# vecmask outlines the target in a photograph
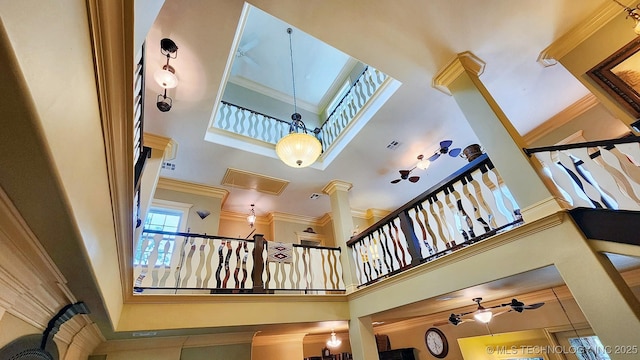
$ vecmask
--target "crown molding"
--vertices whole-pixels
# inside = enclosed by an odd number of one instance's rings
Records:
[[[182,181],[168,178],[160,177],[158,181],[157,188],[175,191],[197,195],[221,199],[223,205],[229,193],[227,190],[206,185]]]
[[[252,346],[268,346],[289,343],[293,343],[291,342],[302,344],[303,340],[307,333],[298,333],[279,335],[263,335],[261,336],[259,332],[253,338]]]
[[[483,73],[486,63],[469,51],[465,51],[456,55],[453,59],[452,58],[446,66],[436,73],[432,80],[432,87],[450,96],[453,95],[449,89],[450,84],[466,71],[476,76],[479,76]]]
[[[550,133],[596,106],[600,104],[599,100],[591,93],[590,93],[569,106],[523,136],[525,143],[529,145],[546,135]]]
[[[339,180],[331,180],[322,190],[323,193],[330,195],[336,191],[339,190],[345,191],[349,191],[352,187],[353,186],[351,183]]]
[[[599,7],[595,12],[591,14],[586,21],[577,25],[561,36],[545,49],[541,51],[537,59],[538,63],[545,67],[553,66],[562,58],[595,33],[605,25],[617,16],[625,14],[621,6],[612,1],[610,1]],[[627,2],[629,7],[634,7],[637,1],[622,1],[623,4]]]
[[[333,213],[328,212],[330,213],[325,213],[323,216],[318,219],[318,225],[321,226],[325,226],[332,222],[333,219],[332,214]]]
[[[317,218],[307,216],[290,214],[278,212],[270,212],[267,216],[270,221],[282,221],[298,223],[303,224],[311,224],[315,225],[317,222]]]

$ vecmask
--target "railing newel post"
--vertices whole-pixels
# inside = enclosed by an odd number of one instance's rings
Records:
[[[263,236],[263,234],[254,234],[254,245],[253,254],[254,266],[252,271],[253,287],[253,293],[265,293],[264,287],[264,283],[262,279],[262,273],[264,269],[265,259],[263,258],[263,254],[264,246],[266,241]]]

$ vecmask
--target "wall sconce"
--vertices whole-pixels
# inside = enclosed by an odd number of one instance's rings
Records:
[[[162,68],[154,73],[154,78],[156,81],[164,90],[163,94],[158,95],[157,100],[157,107],[162,112],[168,112],[172,106],[172,99],[167,96],[167,89],[174,88],[178,85],[178,80],[175,74],[175,69],[169,64],[169,60],[177,57],[178,46],[170,39],[164,37],[161,41],[161,53],[166,56],[167,60],[166,64]]]
[[[253,228],[256,220],[256,217],[254,209],[254,204],[251,204],[251,207],[249,215],[247,216],[247,220],[249,224],[250,227]]]

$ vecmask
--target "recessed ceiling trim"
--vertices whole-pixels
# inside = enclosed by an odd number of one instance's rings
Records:
[[[228,79],[228,81],[234,84],[248,89],[291,105],[293,111],[293,104],[294,104],[292,96],[273,89],[239,76],[233,76]],[[320,114],[321,108],[298,98],[296,102],[297,107],[316,114]]]
[[[222,185],[245,189],[253,190],[272,195],[280,195],[289,183],[289,181],[238,169],[228,168],[221,182]]]

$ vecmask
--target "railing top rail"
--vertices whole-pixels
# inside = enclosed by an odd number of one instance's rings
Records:
[[[245,241],[254,242],[254,239],[233,238],[222,236],[192,233],[176,232],[170,232],[157,230],[147,229],[143,229],[142,233],[146,233],[166,235],[198,238],[213,239],[228,240],[241,241]],[[333,250],[341,251],[341,247],[334,247],[314,245],[310,245],[296,244],[291,244],[295,247],[310,248]],[[274,242],[266,240],[267,244]],[[254,235],[257,236],[263,236],[261,235]]]
[[[221,101],[223,104],[232,106],[238,108],[242,110],[248,111],[255,114],[259,115],[275,120],[279,122],[285,123],[291,126],[291,122],[289,121],[282,120],[269,115],[267,115],[257,111],[241,106],[231,103],[225,101]]]
[[[346,245],[350,247],[365,237],[376,231],[382,226],[398,216],[400,213],[416,207],[430,197],[450,187],[455,183],[468,176],[472,172],[484,166],[488,167],[490,169],[494,167],[487,154],[483,154],[475,159],[413,199],[401,207],[386,216],[349,240]]]
[[[628,136],[617,139],[593,141],[578,143],[549,146],[533,148],[523,148],[523,151],[530,157],[534,153],[543,152],[564,150],[580,148],[591,147],[607,147],[619,144],[632,143],[636,142],[640,142],[640,137],[636,136]]]
[[[362,71],[358,77],[351,85],[347,92],[346,92],[338,103],[324,121],[321,125],[320,128],[322,129],[324,126],[334,114],[336,111],[351,92],[354,88],[356,84],[360,81],[369,68],[369,66],[365,66],[364,70]]]
[[[163,231],[148,229],[143,229],[142,233],[148,233],[165,235],[178,236],[198,238],[213,239],[229,240],[242,241],[247,241],[252,242],[255,240],[253,239],[233,238],[229,237],[212,235],[192,233],[176,232],[171,232]]]

